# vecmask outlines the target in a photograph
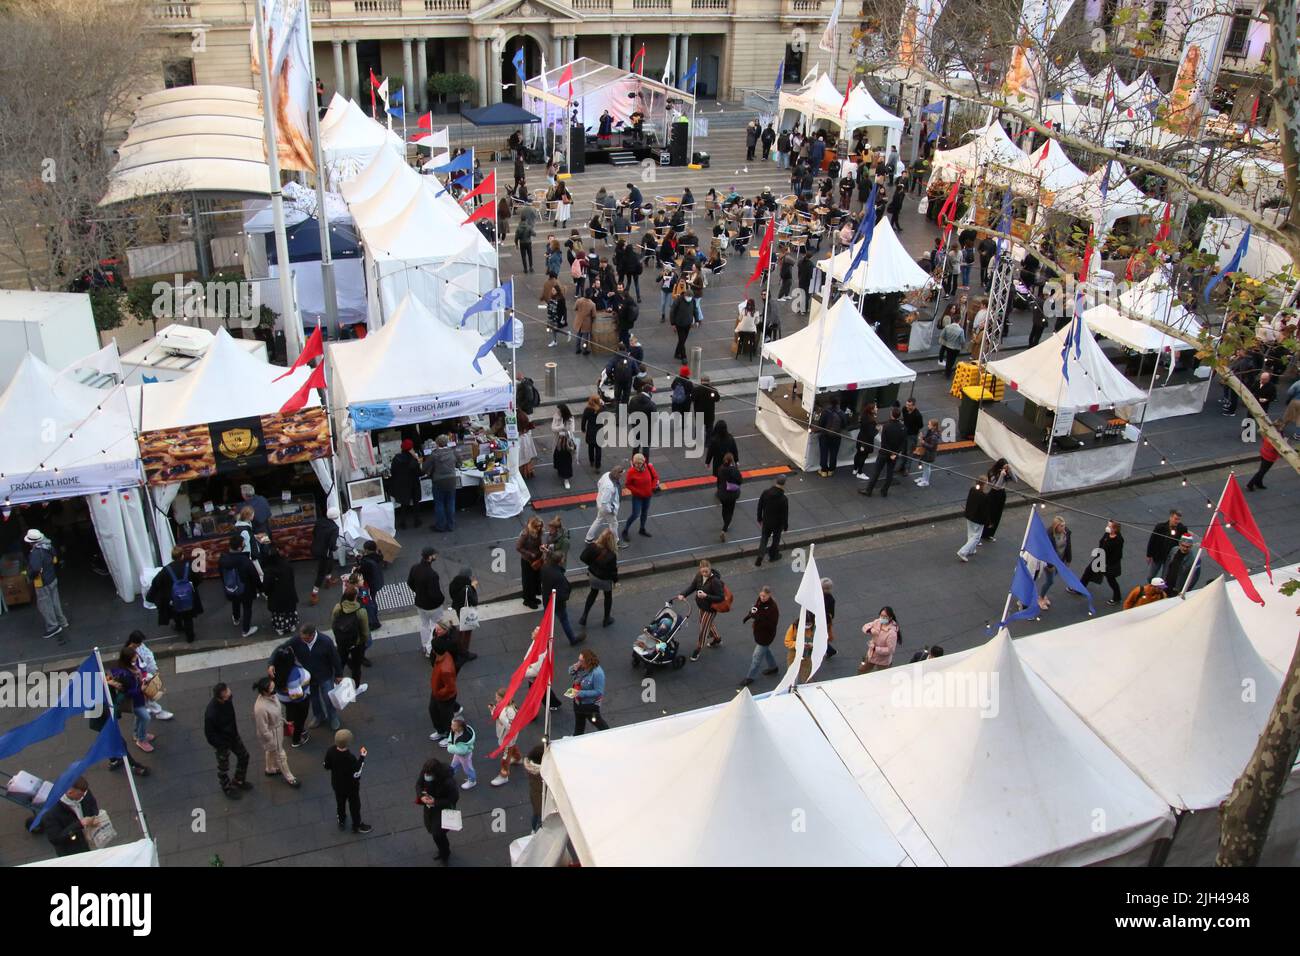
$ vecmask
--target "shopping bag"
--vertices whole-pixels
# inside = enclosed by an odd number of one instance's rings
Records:
[[[458,832],[463,829],[462,815],[460,811],[455,809],[443,809],[441,812],[441,825],[442,829],[450,831]]]
[[[160,674],[154,674],[147,683],[143,686],[143,692],[147,699],[151,701],[155,701],[163,695],[165,691]]]
[[[923,216],[928,212],[929,198],[927,195],[919,202],[917,212]]]
[[[293,721],[286,720],[284,724],[284,736],[287,738],[292,738],[295,731],[295,726]]]
[[[86,830],[86,840],[96,849],[102,848],[108,845],[116,838],[117,834],[107,811],[101,811],[97,817],[95,826]]]
[[[459,617],[459,626],[461,630],[470,631],[477,629],[480,625],[480,619],[478,607],[465,606],[461,611]]]
[[[356,686],[350,677],[346,677],[328,691],[328,696],[335,709],[342,711],[351,703],[355,701],[357,696]]]

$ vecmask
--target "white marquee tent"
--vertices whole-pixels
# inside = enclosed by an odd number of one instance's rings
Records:
[[[909,863],[902,847],[859,792],[847,770],[800,701],[791,694],[756,702],[745,689],[727,704],[552,742],[543,764],[543,777],[583,866],[897,866]],[[647,823],[667,813],[671,819],[665,827]],[[802,811],[801,826],[792,825],[792,811]]]
[[[341,183],[356,176],[380,150],[388,149],[400,159],[405,159],[405,147],[399,135],[365,114],[355,102],[344,98],[336,92],[320,125],[322,158],[326,171],[328,187],[336,191]]]
[[[1239,270],[1258,280],[1263,281],[1280,274],[1296,277],[1296,266],[1284,249],[1257,230],[1253,230],[1248,247],[1240,265]],[[1222,269],[1231,261],[1247,226],[1242,220],[1235,217],[1207,218],[1199,247],[1202,252],[1214,253],[1217,257],[1217,268]]]
[[[1128,381],[1109,361],[1084,321],[1078,358],[1073,347],[1068,350],[1068,380],[1063,374],[1062,352],[1069,326],[1060,330],[1048,340],[1017,354],[988,364],[988,370],[1025,398],[1036,404],[1059,412],[1074,413],[1113,408],[1117,405],[1137,404],[1146,400],[1145,391]]]
[[[6,438],[0,445],[0,490],[6,506],[80,497],[86,502],[100,547],[119,596],[126,602],[135,598],[141,570],[154,566],[140,489],[143,483],[131,405],[132,386],[119,385],[104,389],[79,384],[28,352],[0,398],[0,429]],[[114,371],[121,377],[120,361]]]
[[[982,167],[987,181],[996,183],[1000,177],[1005,178],[1001,170],[1006,170],[1032,178],[1036,176],[1031,160],[1011,139],[1000,123],[994,121],[973,132],[973,139],[952,149],[935,151],[932,163],[933,170],[931,180],[948,181],[958,178],[967,183],[972,183],[978,178]]]
[[[790,128],[794,123],[793,115],[803,116],[807,130],[824,126],[850,133],[858,129],[876,129],[881,133],[872,140],[876,146],[898,146],[901,141],[903,120],[884,109],[871,95],[864,85],[859,83],[850,93],[846,102],[843,94],[837,90],[829,75],[821,72],[815,80],[798,90],[780,93],[778,99],[778,115],[782,128]]]
[[[1031,168],[1041,177],[1040,184],[1042,189],[1055,193],[1078,184],[1087,179],[1087,174],[1076,166],[1068,157],[1058,141],[1054,139],[1047,139],[1044,144],[1031,154]]]
[[[1146,864],[1152,842],[1173,832],[1173,817],[1166,805],[1120,758],[1110,751],[1037,675],[1028,670],[1006,631],[982,646],[907,669],[809,685],[798,691],[819,726],[916,865],[972,866]]]
[[[1051,211],[1098,224],[1098,235],[1107,235],[1117,220],[1130,216],[1158,216],[1163,208],[1163,203],[1148,196],[1130,181],[1122,165],[1116,161],[1111,161],[1109,180],[1104,201],[1101,190],[1105,164],[1081,181],[1056,193],[1050,207]]]
[[[886,218],[877,223],[873,231],[867,261],[855,270],[849,283],[843,287],[857,295],[899,293],[926,288],[933,281],[928,273],[920,267],[903,246]],[[861,246],[861,241],[833,256],[819,260],[816,268],[841,284]]]

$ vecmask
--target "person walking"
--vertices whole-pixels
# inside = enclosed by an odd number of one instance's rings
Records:
[[[759,567],[763,564],[764,551],[773,562],[780,559],[780,543],[782,534],[788,530],[789,500],[785,493],[786,476],[778,476],[774,481],[773,485],[763,491],[758,498],[756,516],[761,531],[760,542],[754,566]]]
[[[599,730],[610,729],[601,713],[606,682],[605,673],[597,655],[590,647],[580,653],[577,661],[568,668],[573,681],[569,695],[573,700],[575,723],[574,735],[583,735],[589,722]]]
[[[254,686],[256,694],[253,711],[255,731],[264,751],[264,771],[266,776],[281,776],[290,787],[300,788],[300,781],[292,774],[283,744],[286,722],[284,709],[276,694],[276,687],[273,679],[267,676],[259,679]]]
[[[32,527],[24,536],[24,541],[30,549],[27,559],[27,575],[35,591],[37,608],[44,623],[43,639],[48,639],[57,635],[69,626],[61,604],[58,577],[58,561],[52,541],[39,530]]]
[[[855,450],[852,468],[854,476],[860,479],[866,480],[865,464],[868,458],[878,453],[876,446],[878,433],[877,404],[873,401],[864,402],[859,418],[859,424],[855,439]]]
[[[708,436],[715,427],[716,406],[721,399],[720,395],[711,383],[709,375],[702,375],[699,383],[694,388],[692,394],[692,409],[695,414],[702,417],[702,428],[696,435]]]
[[[423,763],[420,775],[416,782],[416,801],[422,808],[423,825],[432,838],[438,851],[435,861],[446,865],[451,855],[450,845],[443,819],[443,811],[454,811],[458,803],[460,792],[455,783],[454,773],[448,765],[436,757],[431,757]]]
[[[438,610],[443,604],[445,599],[440,584],[440,578],[433,566],[438,556],[437,550],[429,545],[422,549],[420,561],[413,565],[408,573],[407,586],[412,592],[419,622],[419,630],[421,646],[425,656],[429,656],[432,639],[432,629],[439,617]]]
[[[501,687],[495,690],[492,707],[494,712],[499,705],[501,709],[496,719],[495,728],[499,747],[503,750],[498,774],[489,784],[494,787],[503,786],[508,783],[511,765],[523,763],[522,755],[515,743],[505,744],[511,726],[517,716],[517,707],[512,699],[502,706],[508,689]]]
[[[459,482],[459,475],[457,454],[448,435],[444,434],[436,437],[434,448],[424,462],[423,473],[431,481],[434,504],[434,518],[433,531],[441,533],[455,531],[456,494]]]
[[[460,789],[467,791],[477,787],[477,776],[473,761],[473,753],[477,734],[460,713],[452,717],[450,732],[446,745],[446,749],[451,758],[450,762],[453,775],[458,768],[467,777],[461,785]]]
[[[985,482],[987,493],[987,513],[985,527],[981,536],[983,541],[994,542],[1006,502],[1006,485],[1015,479],[1009,464],[1005,458],[998,458],[986,473]]]
[[[263,590],[265,594],[273,628],[280,637],[294,635],[299,625],[298,605],[299,598],[291,562],[281,554],[273,543],[268,546],[263,557]]]
[[[570,490],[573,473],[573,456],[576,446],[574,435],[577,423],[567,405],[560,403],[553,414],[551,426],[554,443],[552,463],[557,475],[561,480],[565,490]]]
[[[584,628],[599,593],[603,598],[603,612],[602,627],[607,627],[615,622],[612,616],[613,589],[618,579],[617,559],[618,555],[618,545],[613,533],[606,528],[594,542],[587,542],[579,558],[587,566],[589,590],[579,622]]]
[[[741,472],[735,461],[735,457],[730,451],[723,455],[722,462],[716,473],[715,483],[716,487],[716,496],[720,504],[723,524],[719,537],[721,541],[725,541],[733,517],[743,481]]]
[[[677,339],[673,357],[681,363],[687,363],[686,342],[694,323],[695,309],[693,298],[687,288],[679,288],[674,294],[670,310],[670,323],[675,331]]]
[[[232,692],[226,683],[222,682],[215,685],[204,715],[204,733],[206,741],[215,749],[218,781],[222,791],[227,797],[236,799],[241,795],[240,791],[247,791],[254,788],[246,779],[250,755],[238,732]],[[230,776],[230,758],[232,753],[237,760],[234,775]]]
[[[1169,555],[1183,535],[1188,534],[1188,528],[1181,521],[1181,512],[1176,509],[1171,509],[1167,521],[1156,525],[1149,536],[1146,552],[1147,564],[1147,580],[1159,575]]]
[[[716,478],[722,466],[723,461],[728,454],[732,457],[734,463],[738,463],[739,459],[738,447],[735,438],[730,433],[726,421],[720,419],[715,424],[709,438],[705,458],[705,466],[710,468],[712,473]]]
[[[1123,609],[1128,610],[1164,599],[1168,596],[1166,592],[1166,584],[1163,578],[1157,576],[1148,583],[1135,585],[1124,600]]]
[[[867,650],[858,668],[858,673],[863,674],[890,667],[902,634],[892,607],[886,606],[881,608],[877,618],[863,626],[862,631],[869,639]]]
[[[1112,606],[1119,604],[1122,598],[1118,580],[1121,571],[1124,540],[1119,523],[1111,519],[1107,524],[1094,553],[1080,580],[1085,587],[1096,581],[1104,580],[1111,586],[1112,598],[1106,602]]]
[[[889,222],[896,232],[902,232],[899,217],[903,208],[906,195],[906,183],[900,182],[896,187],[889,202],[887,210]]]
[[[429,739],[443,746],[451,730],[451,719],[460,710],[457,700],[458,687],[454,650],[454,642],[445,626],[440,624],[436,631],[431,655],[430,698],[428,710],[433,729]]]
[[[698,661],[704,646],[715,647],[721,645],[722,641],[715,625],[716,613],[730,609],[726,599],[728,592],[720,576],[714,572],[708,560],[701,560],[697,567],[697,572],[686,589],[675,598],[684,601],[689,594],[694,599],[700,616],[697,645],[690,657],[691,662]]]
[[[135,716],[133,741],[139,749],[147,753],[154,751],[153,743],[157,736],[147,731],[152,717],[144,691],[143,675],[138,665],[136,648],[128,645],[122,649],[114,665],[110,666],[107,681],[113,692],[116,707],[119,713],[123,708],[131,710]]]
[[[634,522],[639,522],[639,535],[647,537],[653,536],[645,528],[652,498],[660,483],[659,476],[653,465],[648,462],[643,454],[638,453],[632,456],[631,465],[625,475],[624,484],[631,498],[631,512],[621,531],[621,540],[626,543],[630,541],[629,532]]]
[[[310,704],[310,673],[300,665],[287,645],[283,645],[274,651],[268,669],[268,677],[273,681],[276,697],[283,709],[286,724],[290,725],[291,747],[296,749],[310,740],[306,727]]]
[[[567,578],[564,565],[565,554],[548,550],[544,556],[544,562],[540,572],[540,580],[541,596],[544,602],[554,595],[554,615],[571,646],[578,644],[585,640],[585,636],[575,636],[567,611],[567,602],[571,594],[572,587]]]
[[[246,549],[243,535],[235,534],[229,538],[227,553],[221,555],[218,561],[218,569],[221,577],[224,593],[231,606],[232,623],[239,628],[244,639],[250,637],[259,629],[251,624],[253,603],[260,585],[258,573]]]
[[[930,486],[933,464],[937,456],[937,452],[941,439],[940,424],[938,419],[933,418],[928,421],[926,429],[922,433],[913,453],[919,458],[921,465],[921,472],[915,482],[918,487],[923,488]]]
[[[924,430],[925,421],[914,398],[909,397],[903,405],[902,414],[902,421],[906,435],[905,447],[909,455],[919,459],[920,456],[915,453],[921,434]],[[899,462],[899,475],[906,475],[909,471],[910,462],[907,456],[902,456]],[[921,465],[918,460],[917,467]]]
[[[963,562],[968,562],[970,557],[975,553],[981,540],[987,517],[987,495],[983,482],[977,480],[968,492],[963,512],[966,523],[967,540],[957,553],[957,557]]]
[[[141,686],[151,718],[166,721],[174,718],[174,714],[164,709],[158,700],[165,693],[155,655],[147,645],[145,636],[141,630],[133,630],[128,638],[124,649],[134,652],[136,667],[140,674]]]
[[[348,813],[350,813],[353,834],[369,834],[374,828],[361,820],[360,783],[368,750],[363,745],[356,756],[350,750],[355,738],[350,730],[337,730],[334,736],[334,746],[326,751],[323,763],[324,769],[330,773],[332,789],[335,797],[338,826],[339,831],[346,830]]]
[[[810,612],[806,615],[804,627],[804,644],[802,657],[800,660],[796,683],[803,684],[811,677],[811,663],[815,631],[815,615]],[[798,642],[797,637],[798,621],[797,619],[788,626],[783,642],[786,652],[786,665],[787,669],[794,665],[798,651]]]
[[[589,466],[598,470],[601,466],[601,453],[600,436],[601,430],[599,417],[604,405],[598,395],[594,394],[589,397],[580,418],[580,426],[587,452]]]
[[[755,159],[755,151],[760,138],[761,132],[757,120],[751,119],[747,125],[745,133],[746,153],[746,161],[752,161]]]
[[[797,283],[801,294],[793,311],[802,314],[808,311],[811,299],[810,290],[814,269],[812,254],[805,248],[801,253],[797,265]]]
[[[533,272],[533,247],[534,231],[531,223],[527,217],[522,217],[516,228],[514,236],[515,243],[520,255],[521,271],[526,274]]]
[[[1067,565],[1072,561],[1071,533],[1063,516],[1057,515],[1053,519],[1048,529],[1048,534],[1058,557]],[[1042,566],[1038,589],[1038,608],[1043,611],[1050,609],[1051,603],[1047,595],[1057,575],[1057,567],[1053,564],[1047,563]]]
[[[752,685],[760,673],[766,677],[778,673],[779,668],[771,647],[775,639],[779,622],[779,608],[773,597],[770,586],[762,585],[754,603],[742,622],[751,624],[755,646],[748,675],[737,686],[744,687]]]
[[[187,644],[195,641],[194,618],[204,611],[197,584],[199,579],[193,576],[192,569],[183,548],[176,546],[171,549],[171,561],[161,569],[153,579],[145,599],[158,608],[158,624],[163,627],[170,622],[175,628],[185,634]]]
[[[774,128],[770,122],[764,128],[761,134],[760,139],[763,151],[762,160],[766,161],[770,159],[773,145],[777,137]]]
[[[1171,596],[1181,594],[1194,588],[1199,577],[1199,565],[1193,573],[1193,566],[1197,565],[1196,554],[1192,551],[1196,539],[1190,532],[1181,537],[1176,548],[1171,552],[1162,568],[1159,576],[1165,581],[1167,594]]]
[[[522,595],[524,604],[530,609],[539,609],[540,574],[543,564],[542,541],[543,523],[539,517],[533,516],[527,522],[516,542],[516,550],[520,558]]]
[[[956,363],[966,343],[966,334],[960,322],[952,321],[941,330],[939,338],[940,348],[940,360],[944,366],[945,378],[952,378]]]
[[[338,522],[340,515],[338,508],[330,506],[324,516],[318,515],[313,528],[310,549],[311,556],[317,563],[316,572],[309,601],[310,606],[317,606],[319,599],[319,593],[322,587],[330,588],[336,585],[339,579],[334,575],[340,530]]]
[[[618,464],[601,476],[597,484],[596,516],[583,539],[588,543],[597,539],[602,530],[609,529],[616,537],[619,531],[618,520],[618,512],[621,502],[621,486],[624,474],[624,467]]]
[[[1265,477],[1275,462],[1279,459],[1280,455],[1276,448],[1265,435],[1261,435],[1259,442],[1259,465],[1255,474],[1250,478],[1245,487],[1247,491],[1262,490],[1268,490],[1263,482]]]
[[[374,540],[366,540],[363,545],[362,554],[357,566],[356,573],[352,577],[360,576],[361,581],[358,587],[360,601],[366,609],[371,632],[378,631],[381,626],[377,598],[386,583],[384,570],[386,563]]]
[[[890,419],[881,431],[881,443],[872,476],[865,488],[860,488],[858,493],[871,497],[881,472],[885,472],[885,480],[881,490],[881,497],[886,497],[893,480],[896,463],[907,452],[906,437],[900,409],[892,408]]]
[[[401,449],[390,462],[387,488],[396,503],[396,529],[405,529],[409,525],[419,528],[421,524],[418,510],[421,499],[421,485],[420,481],[422,468],[420,460],[414,451],[414,443],[412,439],[406,438],[401,441]]]
[[[831,399],[818,418],[816,424],[818,436],[820,467],[818,473],[823,478],[832,477],[837,467],[840,447],[845,420],[837,399]]]
[[[341,661],[349,670],[358,694],[363,688],[361,670],[365,651],[370,639],[369,619],[355,589],[349,586],[344,589],[339,601],[331,610],[331,628]]]
[[[448,591],[452,609],[456,613],[457,625],[455,636],[461,666],[477,658],[477,654],[471,652],[470,646],[473,633],[479,626],[479,610],[478,581],[471,567],[466,565],[461,567],[449,584]]]
[[[310,697],[313,714],[305,726],[307,730],[327,722],[332,730],[337,730],[341,724],[327,692],[342,680],[343,666],[337,647],[331,638],[318,632],[314,624],[302,624],[297,636],[286,644],[298,662],[310,675]]]

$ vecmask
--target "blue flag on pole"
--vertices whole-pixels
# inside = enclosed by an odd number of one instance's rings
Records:
[[[873,185],[867,200],[863,220],[859,227],[858,234],[855,239],[861,238],[861,244],[844,278],[843,282],[847,285],[859,264],[866,262],[869,256],[869,249],[876,222],[877,197],[879,186],[877,181]]]
[[[480,360],[487,356],[497,344],[508,344],[514,341],[513,315],[506,318],[501,327],[489,338],[483,344],[478,351],[472,364],[475,371],[481,373]]]
[[[83,775],[86,769],[104,760],[114,758],[123,758],[127,756],[127,748],[116,720],[109,718],[83,758],[73,763],[54,783],[47,800],[28,828],[34,831],[39,824],[48,809],[54,806],[78,778]]]
[[[923,115],[935,115],[942,114],[944,106],[942,99],[933,103],[929,104],[922,108],[921,113]]]
[[[511,281],[492,289],[483,295],[481,299],[464,312],[460,326],[464,326],[471,315],[478,313],[495,311],[499,309],[513,309],[513,285]]]
[[[775,92],[779,93],[782,87],[783,79],[785,68],[785,61],[783,58],[779,64],[774,88]]]
[[[1213,289],[1229,274],[1238,271],[1248,248],[1253,226],[1247,226],[1232,257],[1225,267],[1208,282],[1203,293],[1203,301],[1208,303]]]
[[[448,191],[454,185],[462,189],[470,189],[473,185],[473,172],[467,172],[461,176],[449,179],[447,185],[436,194],[440,196]]]
[[[515,53],[512,60],[521,88],[521,93],[523,85],[526,81],[525,70],[525,53],[523,47],[520,47]]]
[[[692,63],[685,75],[681,79],[679,88],[685,89],[694,95],[695,90],[698,61],[698,56]]]
[[[1037,509],[1031,514],[1027,536],[1022,550],[1033,557],[1054,566],[1067,586],[1084,595],[1087,599],[1090,615],[1096,614],[1090,592],[1058,554],[1050,535],[1040,520]]]
[[[0,736],[0,759],[12,757],[30,745],[50,738],[62,733],[69,719],[89,711],[97,711],[104,703],[98,663],[92,653],[72,674],[60,692],[57,700],[49,703],[49,708],[38,717]]]
[[[445,164],[434,168],[433,172],[437,174],[446,174],[456,172],[472,172],[473,166],[473,150],[469,149],[454,159]]]
[[[1039,613],[1036,591],[1033,578],[1023,557],[1018,555],[1010,591],[1011,595],[1023,608],[1011,613],[991,630],[1000,630],[1012,621],[1036,618]]]
[[[940,115],[936,122],[927,139],[927,142],[933,142],[937,140],[941,134],[943,123],[943,117]]]

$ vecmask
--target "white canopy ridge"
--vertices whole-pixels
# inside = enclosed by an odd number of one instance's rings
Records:
[[[1098,345],[1085,320],[1078,323],[1081,333],[1078,358],[1073,344],[1069,347],[1066,360],[1069,369],[1068,380],[1063,374],[1062,351],[1073,323],[1033,348],[987,364],[989,371],[1035,404],[1063,413],[1095,411],[1122,405],[1137,405],[1147,402],[1147,392],[1131,382],[1116,369]]]
[[[874,387],[916,380],[916,372],[901,362],[862,317],[851,296],[842,295],[831,307],[796,333],[764,345],[763,354],[789,375],[818,392]]]

